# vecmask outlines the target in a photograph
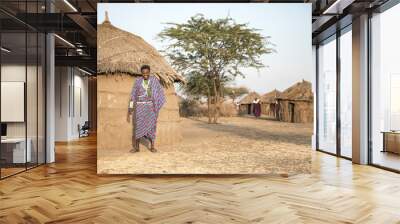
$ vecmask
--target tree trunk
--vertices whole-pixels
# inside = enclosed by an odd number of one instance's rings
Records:
[[[216,94],[216,111],[214,119],[214,123],[218,123],[219,116],[220,116],[222,100],[223,100],[223,88],[220,81],[219,76],[216,76],[215,82],[216,90],[215,88]]]
[[[218,98],[218,93],[216,83],[216,77],[214,77],[213,80],[213,84],[214,98],[213,115],[213,119],[214,117],[213,123],[216,124],[217,122],[217,116],[218,110],[217,112]]]
[[[207,102],[208,106],[207,110],[208,114],[208,123],[211,123],[211,110],[210,112],[211,100],[210,90],[208,87],[207,96]]]
[[[218,123],[219,116],[220,118],[222,104],[223,102],[224,97],[223,90],[223,86],[222,86],[218,75],[217,83],[218,91],[218,98],[217,111],[216,120]]]
[[[218,90],[217,89],[216,100],[215,108],[216,108],[214,119],[214,123],[217,124],[218,122],[218,120],[220,112],[220,94]]]

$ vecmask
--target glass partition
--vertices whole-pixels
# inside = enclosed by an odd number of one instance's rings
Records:
[[[340,145],[340,155],[349,158],[353,157],[352,156],[352,37],[351,26],[341,33],[340,40],[340,123]]]
[[[318,49],[318,97],[318,149],[324,151],[336,154],[336,54],[336,37],[334,36],[320,45]]]
[[[0,45],[1,49],[0,66],[1,95],[0,99],[1,123],[0,166],[0,178],[4,178],[36,166],[45,162],[45,62],[46,55],[45,50],[45,35],[34,28],[13,17],[12,14],[6,14],[0,11]],[[38,13],[43,11],[43,1],[2,1],[0,7],[13,10],[21,16],[21,13]]]
[[[400,34],[397,28],[400,21],[400,3],[384,12],[373,16],[371,20],[372,44],[372,52],[371,95],[371,109],[370,114],[371,118],[371,135],[372,145],[371,162],[376,165],[396,170],[400,170],[400,72],[399,54],[400,50]]]
[[[27,69],[26,62],[27,58],[26,45],[26,32],[16,32],[4,33],[1,34],[1,88],[1,104],[0,108],[1,112],[1,127],[2,131],[1,144],[1,172],[2,178],[26,170],[26,162],[30,162],[31,151],[26,150],[27,145],[26,136],[27,132],[26,119],[26,80]]]

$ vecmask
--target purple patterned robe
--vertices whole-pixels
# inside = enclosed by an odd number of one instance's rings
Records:
[[[253,102],[253,113],[255,116],[256,117],[260,117],[261,113],[261,103],[259,102]]]
[[[134,118],[134,134],[136,139],[138,139],[145,136],[149,138],[154,142],[156,135],[157,118],[160,110],[166,101],[163,89],[158,79],[154,76],[150,75],[148,80],[151,91],[151,96],[147,96],[147,93],[142,85],[143,77],[137,78],[131,92],[131,101],[133,101],[133,109],[135,110],[133,114]]]

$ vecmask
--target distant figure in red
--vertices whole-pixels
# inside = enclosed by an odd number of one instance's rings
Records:
[[[261,114],[261,106],[260,99],[256,98],[255,98],[253,102],[253,113],[257,119],[258,118],[259,118]]]

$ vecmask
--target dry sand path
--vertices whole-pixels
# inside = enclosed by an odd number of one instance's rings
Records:
[[[130,153],[128,148],[125,153],[116,153],[98,152],[98,173],[123,174],[129,173],[134,174],[160,174],[164,173],[173,174],[284,174],[292,175],[299,173],[309,173],[311,168],[311,144],[312,124],[297,124],[245,117],[220,118],[220,124],[208,124],[205,118],[195,119],[182,118],[183,141],[180,145],[159,147],[157,153],[150,153],[146,146],[142,144],[140,153]]]

